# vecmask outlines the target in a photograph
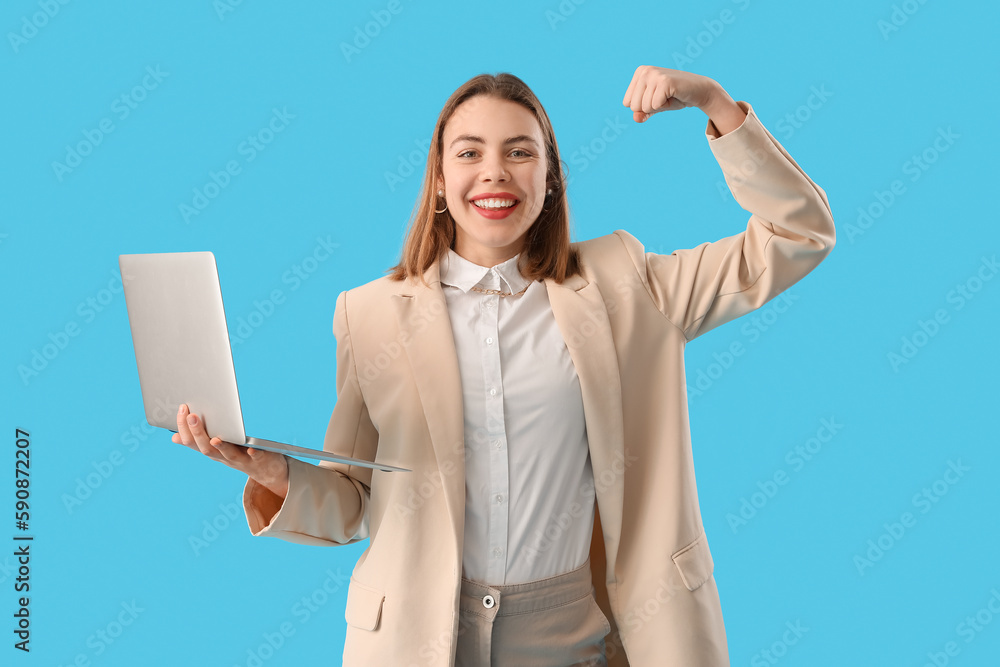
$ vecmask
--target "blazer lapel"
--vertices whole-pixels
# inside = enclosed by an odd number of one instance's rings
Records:
[[[620,373],[607,310],[597,284],[577,274],[560,284],[551,279],[545,280],[551,307],[575,367],[580,382],[587,434],[608,564],[613,567],[620,539],[623,510],[624,484],[624,431]],[[623,463],[614,467],[615,460]]]
[[[622,468],[613,464],[624,459],[624,446],[620,375],[607,311],[597,284],[577,275],[559,284],[550,278],[544,281],[555,320],[563,336],[580,381],[586,426],[604,537],[610,565],[616,553],[621,531],[624,483]],[[439,262],[434,262],[425,273],[426,286],[416,281],[406,281],[398,294],[392,295],[392,303],[423,408],[439,469],[442,473],[443,491],[458,549],[462,547],[465,508],[464,406],[456,349],[445,297],[440,285]]]
[[[455,547],[459,555],[464,541],[465,499],[464,407],[457,353],[445,296],[440,286],[439,262],[434,262],[423,275],[428,285],[413,281],[405,281],[399,293],[391,296],[405,351],[409,359],[441,476],[443,493],[456,541]]]

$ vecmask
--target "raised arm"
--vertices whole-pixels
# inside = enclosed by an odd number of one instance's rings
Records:
[[[630,254],[642,281],[658,309],[691,340],[713,328],[760,307],[805,276],[829,254],[835,243],[835,225],[825,192],[813,182],[760,122],[749,103],[735,102],[713,79],[665,68],[639,67],[624,99],[639,123],[660,111],[696,106],[709,116],[705,137],[738,204],[752,215],[745,230],[733,236],[666,255],[645,252],[642,244],[626,232],[617,232]]]

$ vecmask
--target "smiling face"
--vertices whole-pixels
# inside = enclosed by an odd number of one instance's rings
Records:
[[[517,103],[485,95],[477,95],[459,105],[445,126],[443,134],[441,175],[436,189],[444,189],[449,212],[456,223],[454,249],[457,254],[480,266],[492,267],[521,252],[526,234],[541,212],[546,191],[546,153],[540,125],[530,110]],[[482,195],[494,195],[483,200]]]

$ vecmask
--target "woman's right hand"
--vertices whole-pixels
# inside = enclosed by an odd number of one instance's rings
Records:
[[[177,416],[177,433],[173,434],[172,441],[184,445],[246,474],[281,498],[286,496],[288,488],[288,468],[286,456],[279,453],[250,448],[223,441],[219,437],[210,438],[205,430],[203,421],[196,415],[190,414],[187,404],[180,404]]]

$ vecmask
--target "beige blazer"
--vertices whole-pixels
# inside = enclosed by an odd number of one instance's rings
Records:
[[[579,377],[596,488],[597,511],[591,549],[591,570],[599,604],[612,625],[606,648],[610,665],[708,667],[730,665],[712,558],[700,514],[690,443],[683,353],[687,343],[707,331],[762,306],[810,272],[834,247],[835,229],[827,198],[759,121],[749,104],[738,102],[749,115],[739,128],[721,137],[710,120],[705,134],[736,201],[751,214],[745,232],[666,255],[650,253],[626,230],[574,244],[580,251],[584,273],[562,283],[545,280],[551,306]],[[380,278],[338,295],[332,327],[337,341],[337,398],[325,437],[326,450],[412,469],[411,473],[390,473],[336,464],[289,461],[289,490],[284,502],[252,481],[245,487],[244,504],[251,533],[314,545],[348,544],[371,537],[353,572],[347,593],[345,666],[451,666],[458,634],[465,495],[463,400],[452,331],[436,262],[424,273],[429,286]]]

